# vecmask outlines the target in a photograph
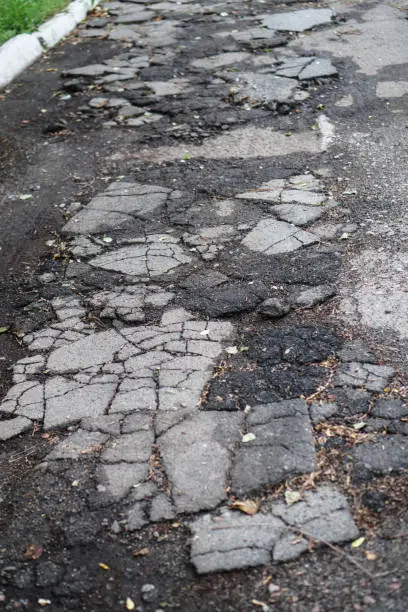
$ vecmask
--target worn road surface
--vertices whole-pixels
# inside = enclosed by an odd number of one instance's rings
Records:
[[[408,607],[408,208],[408,1],[297,3],[291,0],[179,1],[120,0],[103,3],[77,30],[0,94],[0,260],[2,297],[0,308],[0,608],[6,610],[273,611],[406,611]]]

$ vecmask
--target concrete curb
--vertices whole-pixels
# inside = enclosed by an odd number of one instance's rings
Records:
[[[73,0],[63,12],[57,14],[39,27],[37,31],[31,34],[20,34],[10,39],[0,47],[0,90],[5,87],[29,66],[37,60],[48,49],[55,45],[72,31],[80,22],[84,20],[88,12],[97,6],[101,0]]]

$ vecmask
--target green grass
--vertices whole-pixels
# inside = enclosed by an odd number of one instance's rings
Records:
[[[68,5],[70,0],[0,0],[0,44],[4,43],[8,39],[18,34],[32,32],[48,18]]]

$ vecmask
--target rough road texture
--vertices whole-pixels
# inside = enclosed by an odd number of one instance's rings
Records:
[[[406,575],[408,487],[406,239],[407,162],[403,135],[407,91],[407,7],[387,3],[197,2],[122,0],[104,3],[77,32],[2,95],[0,153],[2,226],[0,235],[6,273],[0,327],[3,378],[0,405],[0,457],[2,464],[0,503],[0,606],[7,610],[221,610],[407,610],[408,600]]]

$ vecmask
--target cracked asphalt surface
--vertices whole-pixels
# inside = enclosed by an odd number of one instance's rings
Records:
[[[103,3],[64,43],[56,47],[0,95],[0,244],[2,256],[0,450],[0,602],[5,610],[277,610],[401,610],[407,610],[408,448],[406,204],[408,194],[406,141],[408,4],[369,2],[157,2],[122,0]]]

